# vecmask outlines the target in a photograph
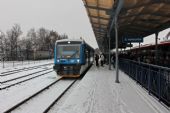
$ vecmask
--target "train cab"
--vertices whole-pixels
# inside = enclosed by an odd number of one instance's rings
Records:
[[[56,74],[62,76],[67,77],[79,77],[83,71],[84,71],[92,64],[93,60],[94,53],[94,49],[87,44],[84,40],[77,40],[66,39],[62,40],[56,41],[55,45],[54,60],[54,70],[58,73]]]

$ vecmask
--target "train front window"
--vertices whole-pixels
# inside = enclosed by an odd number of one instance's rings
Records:
[[[58,47],[57,52],[57,58],[80,58],[80,45],[58,45],[57,49]]]

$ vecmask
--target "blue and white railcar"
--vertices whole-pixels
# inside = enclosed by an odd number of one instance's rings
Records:
[[[94,49],[87,44],[84,40],[76,39],[78,40],[68,39],[63,39],[65,40],[60,40],[56,41],[55,45],[54,60],[54,65],[53,69],[57,72],[58,75],[65,77],[78,77],[92,65],[93,63]]]

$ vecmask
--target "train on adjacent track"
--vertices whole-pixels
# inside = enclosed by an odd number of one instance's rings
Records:
[[[64,40],[60,40],[56,41],[55,45],[54,54],[54,64],[53,69],[56,71],[57,75],[65,77],[80,77],[80,75],[86,71],[93,63],[94,59],[94,49],[90,46],[83,40],[79,39],[62,39]]]
[[[122,55],[126,58],[129,59],[138,61],[146,63],[160,65],[158,66],[170,67],[170,41],[163,41],[159,43],[158,42],[157,49],[156,51],[155,47],[156,49],[155,44],[149,44],[143,45],[139,47],[135,47],[131,49],[126,51],[126,55],[121,54],[120,54],[122,58]]]

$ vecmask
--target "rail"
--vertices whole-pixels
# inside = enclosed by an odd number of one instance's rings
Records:
[[[145,63],[141,62],[138,62],[127,59],[120,59],[120,69],[128,75],[143,87],[148,90],[149,94],[153,94],[154,95],[161,101],[167,105],[170,106],[170,68],[164,67],[159,66]]]
[[[33,64],[40,63],[42,61],[47,60],[45,61],[53,60],[51,59],[42,59],[30,60],[26,60],[22,58],[21,59],[13,60],[12,61],[12,57],[2,57],[4,58],[0,58],[0,68],[13,67],[18,66],[22,66],[28,64]]]

